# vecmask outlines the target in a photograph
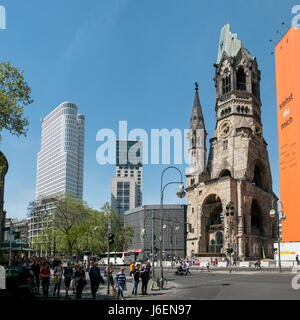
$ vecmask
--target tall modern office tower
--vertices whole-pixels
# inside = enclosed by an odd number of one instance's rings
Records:
[[[36,249],[36,253],[42,256],[55,252],[55,246],[50,239],[48,244],[41,243],[38,237],[44,229],[53,227],[53,215],[55,211],[57,201],[57,197],[68,195],[81,199],[83,195],[84,150],[85,117],[77,113],[77,105],[68,102],[61,104],[52,112],[46,117],[42,119],[41,149],[38,154],[37,167],[36,192],[35,210],[30,220],[29,231],[29,240],[30,246]]]
[[[143,152],[142,153],[143,146],[142,141],[136,141],[118,140],[116,143],[116,176],[112,180],[111,205],[114,210],[120,214],[123,214],[127,210],[142,206],[142,180],[143,168],[142,164]]]
[[[42,124],[42,132],[41,149],[38,154],[37,173],[36,200],[37,199],[59,194],[68,194],[81,199],[83,195],[84,148],[84,140],[85,116],[77,114],[77,105],[67,102],[61,104],[45,118],[41,120]]]

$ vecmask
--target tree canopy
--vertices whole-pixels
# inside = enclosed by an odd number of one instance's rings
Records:
[[[0,142],[1,140],[1,133],[3,129],[9,130],[9,132],[18,136],[22,135],[26,136],[27,128],[29,123],[28,119],[24,115],[24,106],[31,104],[33,101],[31,97],[31,89],[25,81],[24,79],[23,72],[14,67],[8,62],[2,62],[0,65]]]

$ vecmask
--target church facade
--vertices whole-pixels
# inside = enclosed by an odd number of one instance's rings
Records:
[[[272,179],[266,141],[263,136],[263,127],[261,119],[260,80],[260,72],[256,59],[242,44],[237,35],[231,33],[229,23],[221,31],[217,62],[214,66],[215,70],[216,103],[215,107],[216,119],[215,131],[210,140],[210,149],[207,161],[206,139],[207,135],[199,97],[197,83],[190,125],[190,167],[187,174],[187,197],[188,201],[187,218],[191,228],[187,238],[187,252],[188,256],[197,255],[221,255],[226,253],[227,248],[232,248],[234,256],[240,260],[255,259],[265,257],[273,257],[273,244],[276,237],[277,220],[269,214],[272,209],[277,210],[277,198],[272,189]]]

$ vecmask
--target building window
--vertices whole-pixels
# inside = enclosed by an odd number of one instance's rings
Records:
[[[243,69],[244,68],[239,68],[237,72],[237,90],[240,90],[245,91],[246,89],[246,75]]]
[[[223,94],[227,93],[227,92],[231,91],[231,76],[228,70],[228,68],[225,72],[224,76],[222,80],[222,90]]]

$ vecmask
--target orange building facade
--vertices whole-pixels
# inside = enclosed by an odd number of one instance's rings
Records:
[[[275,49],[276,67],[277,101],[278,126],[279,146],[280,187],[282,210],[287,217],[282,223],[282,238],[283,242],[295,242],[300,241],[300,28],[291,28],[285,35],[278,44]]]

